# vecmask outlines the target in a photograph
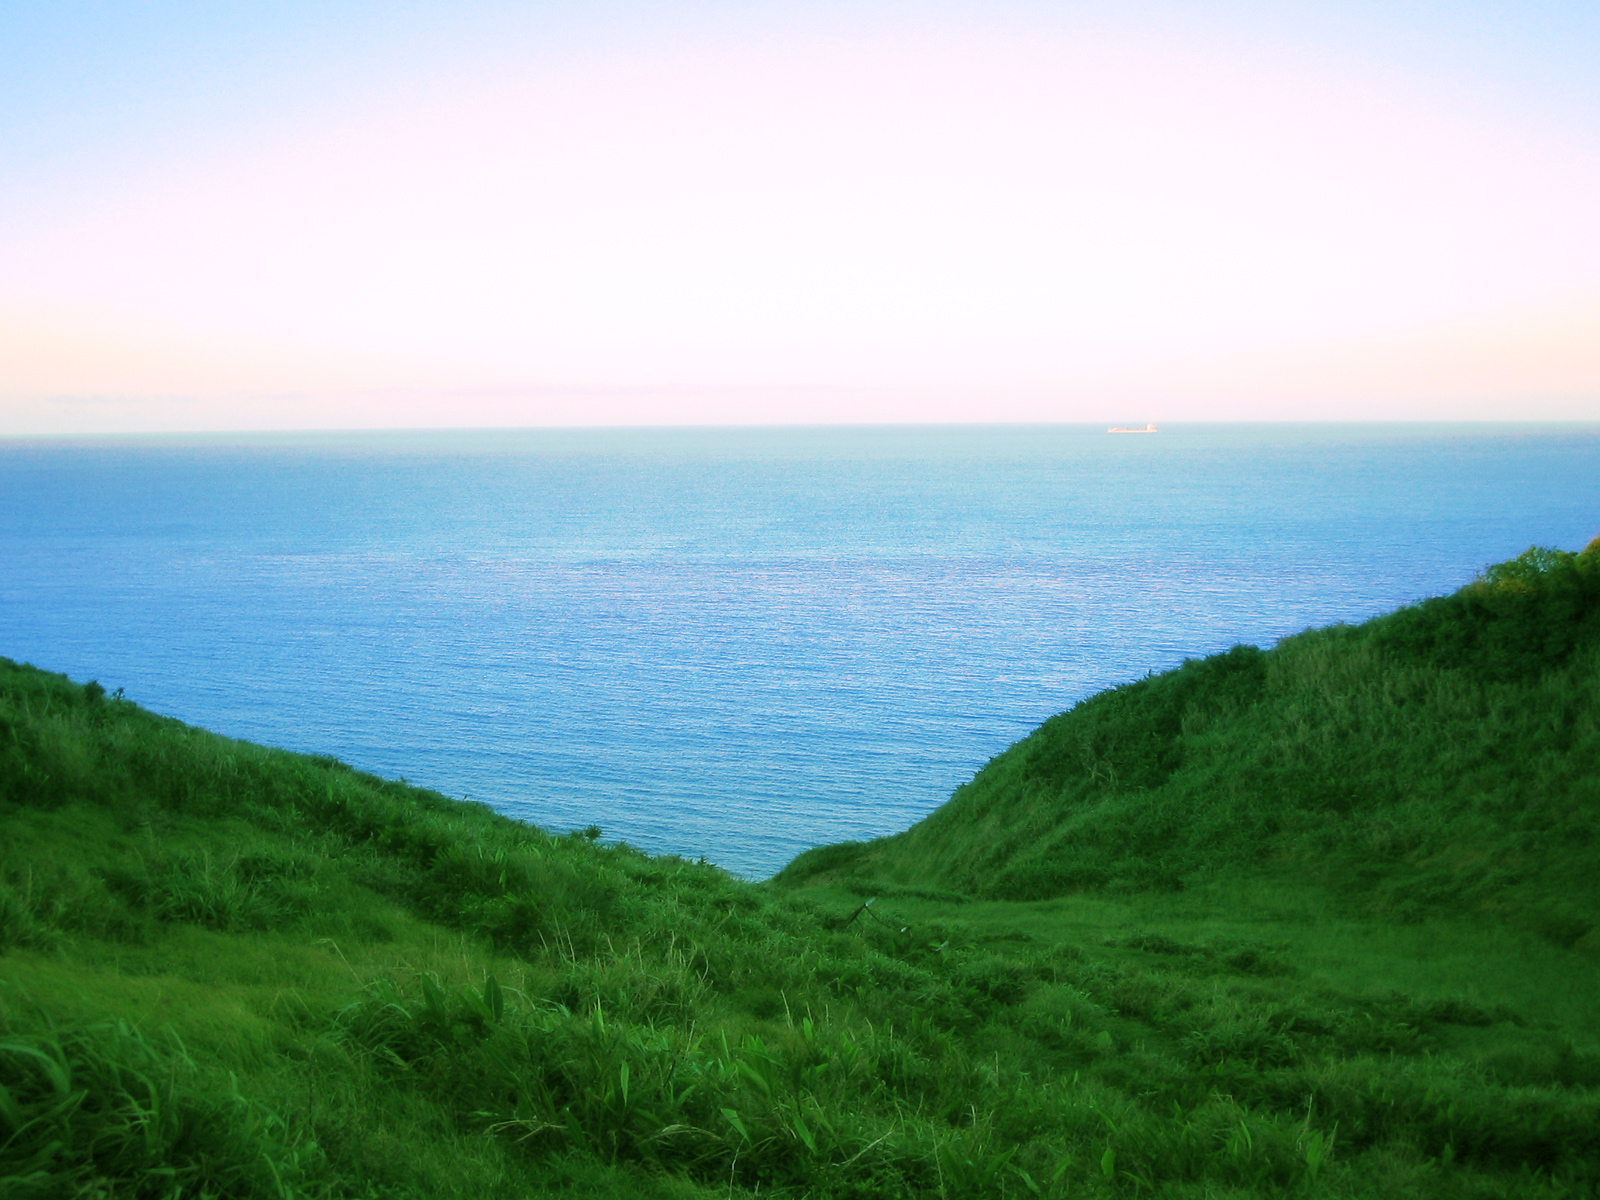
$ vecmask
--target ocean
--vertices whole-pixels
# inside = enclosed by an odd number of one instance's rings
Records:
[[[1178,425],[1149,436],[1108,435],[1103,426],[548,430],[167,436],[0,440],[0,655],[118,688],[150,709],[238,738],[329,755],[557,830],[599,825],[606,837],[764,877],[812,844],[889,834],[920,819],[1015,738],[1093,692],[1244,641],[1263,646],[1308,627],[1356,621],[1467,582],[1486,565],[1538,544],[1577,549],[1600,531],[1600,425],[1310,425]]]

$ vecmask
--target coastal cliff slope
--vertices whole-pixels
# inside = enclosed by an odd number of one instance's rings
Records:
[[[801,856],[778,877],[781,883],[878,880],[995,899],[1034,900],[1074,893],[1181,889],[1222,873],[1278,871],[1343,892],[1364,906],[1402,918],[1445,907],[1522,921],[1569,945],[1600,925],[1600,554],[1598,539],[1581,553],[1533,548],[1460,589],[1357,625],[1307,631],[1266,650],[1244,645],[1092,696],[997,756],[920,824],[883,840],[822,847]]]

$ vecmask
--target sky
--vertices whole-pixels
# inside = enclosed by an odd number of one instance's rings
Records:
[[[1600,419],[1600,7],[1588,2],[1188,3],[565,3],[23,3],[0,6],[0,435],[178,430],[804,422]]]

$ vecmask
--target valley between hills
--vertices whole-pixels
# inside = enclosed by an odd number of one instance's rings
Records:
[[[1093,695],[998,756],[929,817],[897,836],[808,850],[769,882],[745,883],[711,865],[607,843],[598,828],[560,835],[334,761],[231,740],[151,713],[97,685],[0,659],[0,1193],[8,1197],[842,1197],[1561,1197],[1594,1195],[1600,1176],[1600,538],[1581,553],[1535,548],[1456,591],[1357,625],[1306,631],[1265,650],[1243,646]]]

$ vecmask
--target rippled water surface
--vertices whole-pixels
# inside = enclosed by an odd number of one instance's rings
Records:
[[[1309,626],[1356,620],[1459,584],[1533,543],[1578,547],[1600,530],[1600,427],[1195,426],[1130,437],[1079,427],[473,432],[0,442],[0,654],[118,687],[148,707],[230,735],[333,756],[559,829],[591,824],[643,848],[706,857],[751,877],[768,874],[805,846],[903,829],[1020,734],[1094,690],[1242,641],[1264,645]]]

